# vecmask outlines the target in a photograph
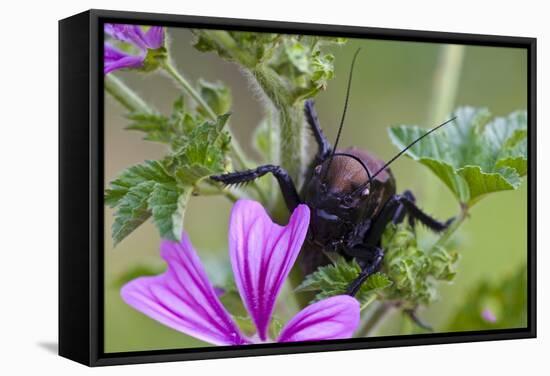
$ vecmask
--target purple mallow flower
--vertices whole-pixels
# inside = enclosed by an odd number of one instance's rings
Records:
[[[358,300],[346,295],[330,297],[310,305],[295,315],[283,328],[276,339],[269,338],[268,330],[278,294],[297,257],[306,235],[310,217],[309,208],[303,204],[296,208],[286,226],[280,226],[272,222],[261,204],[248,200],[239,200],[232,209],[229,230],[229,249],[231,263],[237,288],[257,330],[256,334],[251,337],[245,336],[219,300],[217,292],[208,279],[203,266],[187,235],[183,234],[181,243],[165,240],[161,243],[161,253],[168,265],[167,271],[160,276],[138,278],[125,285],[120,292],[126,303],[150,317],[178,331],[216,345],[236,345],[276,341],[281,342],[310,341],[350,338],[359,324],[360,310]]]
[[[491,323],[495,323],[497,320],[497,318],[491,309],[487,308],[486,308],[482,310],[481,315],[482,319],[486,322]]]
[[[137,51],[136,55],[120,50],[108,42],[104,42],[104,74],[120,69],[127,68],[143,68],[147,54],[149,50],[156,50],[164,46],[164,31],[162,27],[156,26],[152,26],[145,32],[143,27],[138,25],[108,24],[104,24],[104,29],[105,33],[114,39],[132,45]]]

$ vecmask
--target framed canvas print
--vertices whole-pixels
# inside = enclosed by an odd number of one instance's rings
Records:
[[[59,354],[89,366],[522,338],[535,337],[535,225],[536,39],[529,38],[432,32],[91,10],[59,21],[60,81],[60,197]]]

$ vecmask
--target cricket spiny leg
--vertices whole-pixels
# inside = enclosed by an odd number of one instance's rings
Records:
[[[264,165],[251,170],[247,170],[229,173],[221,175],[216,175],[210,176],[210,179],[224,184],[228,186],[235,185],[245,184],[258,178],[270,172],[277,180],[287,206],[291,213],[301,202],[294,183],[286,170],[279,166],[271,165]]]

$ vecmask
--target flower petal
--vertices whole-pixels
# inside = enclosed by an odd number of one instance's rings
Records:
[[[287,225],[283,227],[273,223],[263,207],[259,203],[248,200],[239,200],[233,207],[230,220],[229,233],[229,251],[236,284],[244,303],[256,326],[261,340],[267,340],[267,331],[277,296],[298,255],[308,230],[310,214],[307,205],[299,205],[294,211]]]
[[[108,43],[104,43],[104,75],[112,71],[127,68],[140,68],[143,64],[144,56],[136,56],[130,55],[124,52],[119,50]]]
[[[157,26],[151,26],[147,31],[144,36],[144,40],[146,41],[148,48],[153,49],[157,49],[161,47],[164,43],[164,32],[163,27]]]
[[[138,278],[125,285],[120,292],[124,301],[137,310],[171,328],[210,343],[220,345],[231,345],[244,344],[249,342],[241,333],[237,326],[218,298],[214,289],[207,277],[203,267],[186,234],[183,233],[181,243],[164,240],[161,245],[161,253],[168,265],[167,271],[159,276]]]
[[[124,42],[129,43],[139,48],[144,51],[147,49],[147,44],[145,38],[145,34],[143,31],[141,26],[137,25],[115,24],[110,24],[108,23],[104,25],[104,29],[105,33],[116,39]]]
[[[351,337],[359,324],[360,318],[360,305],[356,299],[347,295],[340,295],[325,299],[308,306],[293,317],[285,326],[282,330],[277,341],[282,342],[314,341],[332,339],[343,339]]]

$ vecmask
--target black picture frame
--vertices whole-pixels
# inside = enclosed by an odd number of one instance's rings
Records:
[[[98,10],[90,10],[59,21],[59,283],[59,355],[90,366],[249,356],[374,348],[527,338],[536,338],[536,42],[535,38],[405,30],[236,19]],[[112,22],[200,28],[322,35],[390,40],[524,48],[528,56],[528,161],[528,258],[528,324],[526,328],[468,332],[407,335],[302,343],[273,344],[114,353],[104,353],[103,348],[103,146],[103,75],[102,71],[103,25],[106,21]]]

